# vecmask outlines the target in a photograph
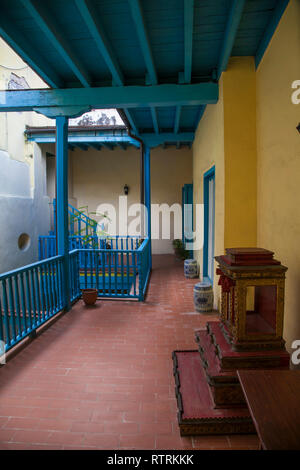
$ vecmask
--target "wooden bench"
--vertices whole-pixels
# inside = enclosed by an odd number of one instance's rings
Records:
[[[300,371],[282,370],[239,370],[238,375],[249,409],[252,418],[260,440],[262,449],[269,450],[300,450]]]

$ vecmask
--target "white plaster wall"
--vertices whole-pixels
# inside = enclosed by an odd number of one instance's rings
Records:
[[[37,261],[38,257],[38,235],[47,234],[49,229],[49,199],[47,195],[46,180],[46,158],[37,145],[26,141],[24,134],[26,125],[53,125],[54,121],[36,113],[21,112],[17,113],[0,113],[0,273]],[[31,88],[43,88],[47,86],[33,70],[29,68],[0,37],[0,89],[7,89],[12,72],[19,77],[23,77]],[[29,248],[25,251],[20,251],[18,247],[18,239],[21,233],[26,233],[30,236],[31,242]],[[45,152],[48,146],[44,146]]]
[[[30,171],[28,163],[12,160],[6,152],[0,151],[0,249],[0,273],[8,271],[31,263],[38,260],[38,235],[47,235],[49,228],[50,215],[49,204],[49,199],[46,193],[46,159],[38,145],[34,145],[33,150],[34,174],[34,187],[30,186]],[[26,251],[21,251],[18,247],[18,239],[21,233],[27,233],[30,237],[30,245]]]

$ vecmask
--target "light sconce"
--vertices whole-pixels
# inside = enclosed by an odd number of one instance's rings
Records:
[[[124,194],[127,196],[129,192],[129,187],[126,183],[124,186]]]

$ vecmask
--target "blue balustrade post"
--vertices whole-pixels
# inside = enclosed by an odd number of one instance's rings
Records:
[[[145,145],[144,156],[144,177],[145,205],[147,210],[146,229],[146,233],[149,238],[149,265],[150,271],[152,268],[152,259],[151,236],[151,171],[150,152],[150,148]]]
[[[60,116],[56,118],[56,209],[57,245],[57,254],[63,256],[63,277],[62,281],[63,289],[63,303],[65,310],[70,310],[70,291],[69,268],[69,250],[68,227],[68,118],[64,116]]]

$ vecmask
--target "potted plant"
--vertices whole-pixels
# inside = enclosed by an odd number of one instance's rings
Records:
[[[189,251],[186,250],[182,241],[183,240],[178,239],[174,239],[172,243],[174,250],[176,258],[182,260],[189,258]]]

